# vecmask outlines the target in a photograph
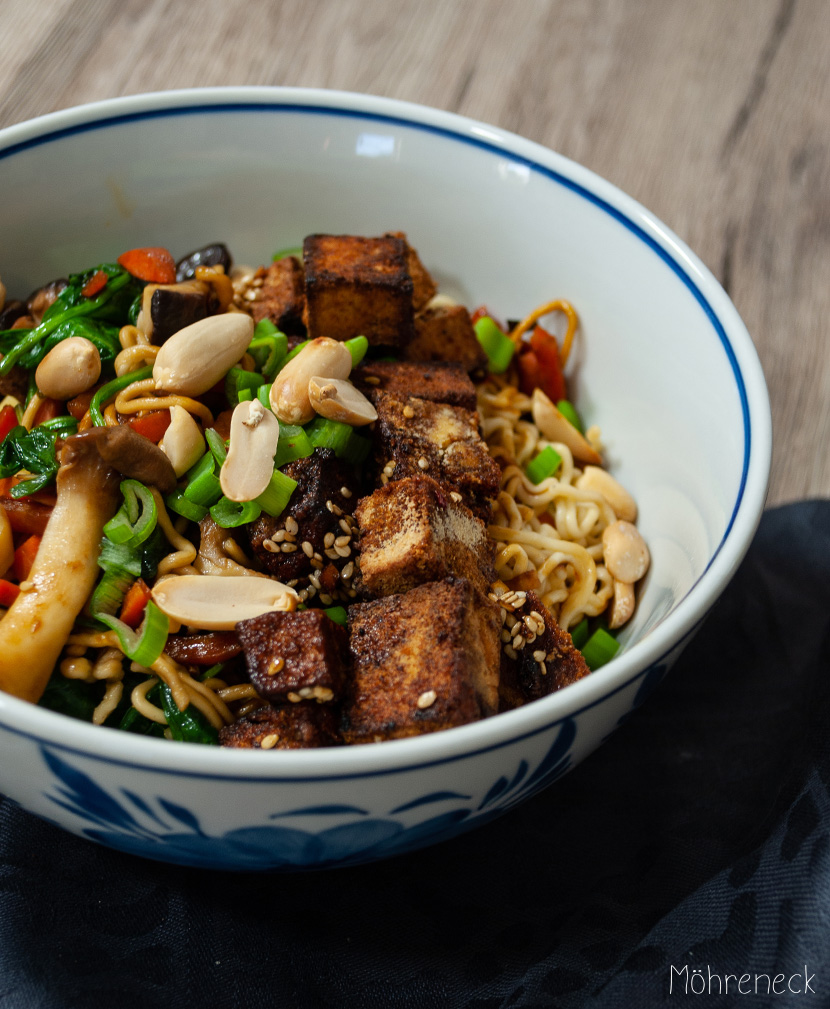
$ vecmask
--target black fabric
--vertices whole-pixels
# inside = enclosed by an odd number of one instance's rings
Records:
[[[742,568],[676,666],[648,702],[590,759],[542,794],[487,827],[422,852],[369,866],[314,874],[241,876],[169,867],[113,852],[63,833],[5,802],[0,807],[0,1005],[18,1007],[331,1007],[355,1009],[456,1006],[471,1009],[671,1006],[675,1004],[813,1006],[830,1003],[830,502],[809,502],[768,511]]]

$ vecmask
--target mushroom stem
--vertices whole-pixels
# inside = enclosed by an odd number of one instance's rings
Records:
[[[34,703],[40,699],[75,621],[89,597],[99,573],[97,562],[104,525],[116,512],[120,499],[118,473],[102,459],[92,441],[70,437],[63,447],[56,483],[57,501],[46,528],[32,569],[17,598],[0,623],[0,690]]]

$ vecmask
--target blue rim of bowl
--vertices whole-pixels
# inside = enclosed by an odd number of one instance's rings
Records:
[[[611,202],[567,175],[507,146],[511,140],[537,146],[521,137],[450,113],[439,113],[443,117],[482,130],[493,139],[404,115],[321,103],[311,104],[289,100],[249,101],[245,100],[211,101],[164,106],[127,112],[108,113],[104,110],[118,102],[127,103],[129,98],[100,103],[102,114],[97,118],[54,129],[11,144],[0,150],[0,161],[29,149],[76,135],[119,126],[138,121],[181,116],[246,112],[315,115],[372,121],[428,133],[479,148],[491,154],[509,158],[574,193],[607,214],[641,241],[667,265],[692,295],[715,331],[728,360],[736,383],[744,426],[744,452],[741,476],[734,505],[720,542],[700,574],[678,605],[682,606],[713,565],[729,538],[742,504],[748,479],[752,438],[748,394],[737,356],[723,324],[707,298],[685,267],[644,228]],[[187,777],[258,782],[339,780],[403,772],[455,761],[505,746],[552,729],[566,720],[593,708],[643,677],[681,647],[692,635],[705,617],[703,612],[660,655],[651,657],[647,664],[589,701],[542,724],[520,731],[488,745],[477,745],[425,760],[393,761],[396,766],[318,775],[301,772],[284,774],[263,773],[264,767],[238,776],[230,772],[195,771],[176,767],[162,768],[152,762],[151,757],[157,746],[168,745],[157,740],[137,740],[146,746],[147,764],[138,758],[126,759],[109,754],[102,755],[6,724],[2,726],[15,734],[97,761]],[[433,113],[439,111],[386,99],[370,99],[373,103]],[[188,92],[161,92],[154,95],[136,97],[175,100]],[[583,168],[599,183],[607,186],[619,196],[637,206],[628,196]],[[474,726],[462,726],[448,734],[457,736]],[[97,111],[95,106],[82,107],[67,112]],[[327,92],[310,89],[307,93],[320,97]],[[308,751],[289,751],[290,756],[306,755]],[[331,93],[348,98],[367,98],[343,93]],[[413,740],[396,740],[391,743],[412,744]],[[42,709],[34,709],[46,716],[56,714]],[[642,207],[644,217],[656,221]],[[431,734],[433,740],[448,733]],[[84,729],[93,728],[83,723],[77,724]],[[195,747],[184,744],[189,752]]]

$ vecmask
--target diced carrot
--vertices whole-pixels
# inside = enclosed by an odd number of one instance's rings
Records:
[[[27,579],[37,554],[41,541],[41,537],[37,535],[30,536],[19,546],[14,555],[13,568],[15,576],[19,583]]]
[[[108,282],[108,275],[102,270],[98,270],[87,282],[83,288],[81,293],[88,298],[92,298],[101,292]]]
[[[4,440],[10,431],[18,424],[18,420],[16,412],[12,404],[8,404],[0,410],[0,443]]]
[[[33,422],[32,427],[36,427],[39,425],[63,415],[63,404],[61,401],[49,398],[44,398],[35,415]]]
[[[160,441],[170,424],[171,418],[169,410],[159,410],[150,412],[142,416],[134,417],[128,421],[129,426],[137,433],[142,435],[156,444]]]
[[[151,597],[150,589],[140,577],[132,585],[125,595],[120,616],[121,620],[133,629],[137,629],[143,619],[146,606]]]
[[[539,363],[536,355],[531,349],[523,349],[517,357],[516,361],[519,373],[519,383],[521,391],[528,396],[532,395],[533,391],[539,383]]]
[[[148,247],[130,250],[118,257],[118,263],[131,274],[141,280],[154,283],[168,284],[176,282],[176,268],[175,261],[169,251],[160,247]]]
[[[19,586],[5,579],[0,579],[0,607],[7,608],[15,601],[20,591]]]

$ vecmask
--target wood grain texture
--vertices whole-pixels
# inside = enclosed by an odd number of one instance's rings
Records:
[[[825,332],[830,306],[830,6],[825,0],[382,0],[249,0],[244,6],[217,0],[4,0],[0,8],[0,127],[70,105],[142,91],[225,84],[303,85],[361,91],[429,104],[491,122],[547,145],[598,172],[643,203],[687,241],[724,284],[754,337],[770,386],[775,434],[770,503],[830,493],[830,353]]]

